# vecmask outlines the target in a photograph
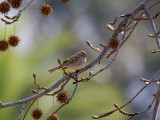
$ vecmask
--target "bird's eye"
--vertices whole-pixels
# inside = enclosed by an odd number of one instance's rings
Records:
[[[86,55],[82,54],[80,55],[84,57]]]
[[[82,53],[81,56],[85,57],[86,55]]]

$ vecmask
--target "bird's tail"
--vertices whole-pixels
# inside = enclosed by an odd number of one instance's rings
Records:
[[[54,72],[56,70],[61,68],[59,65],[58,67],[50,69],[50,70],[47,71],[51,73]]]

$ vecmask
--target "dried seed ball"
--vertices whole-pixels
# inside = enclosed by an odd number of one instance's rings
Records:
[[[61,0],[62,3],[67,3],[71,0]]]
[[[8,42],[4,40],[0,40],[0,51],[6,51],[9,47],[9,46]]]
[[[114,38],[110,38],[109,43],[109,44],[112,49],[116,49],[118,47],[119,43],[119,41],[118,40]]]
[[[37,108],[33,110],[32,113],[32,117],[36,120],[41,118],[43,113],[42,113],[41,109]]]
[[[58,92],[57,99],[60,103],[64,103],[67,102],[69,94],[67,93],[69,92],[63,91],[59,93]]]
[[[40,8],[41,13],[43,16],[47,16],[51,15],[51,14],[53,10],[52,11],[52,6],[51,6],[48,4],[43,4]]]
[[[23,0],[9,0],[12,7],[12,8],[16,9],[20,8],[21,5]]]
[[[8,13],[10,9],[10,5],[9,2],[5,1],[4,1],[0,3],[0,12],[4,14]]]
[[[9,40],[9,44],[13,47],[19,46],[18,45],[20,40],[18,36],[12,35],[11,37],[10,35],[8,42]]]
[[[47,119],[48,120],[59,120],[59,117],[55,114],[52,115],[52,114],[48,116]]]

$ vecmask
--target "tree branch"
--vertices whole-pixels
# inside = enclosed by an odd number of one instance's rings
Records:
[[[78,85],[78,83],[76,83],[75,88],[71,96],[68,100],[68,101],[64,103],[56,110],[50,115],[52,115],[56,114],[59,110],[67,104],[69,104],[69,103],[72,99],[77,89]]]
[[[20,114],[18,120],[21,120],[23,113],[25,105],[25,103],[23,103],[23,104],[19,112],[20,112]]]
[[[18,20],[20,17],[23,11],[25,11],[27,8],[34,0],[30,0],[28,3],[23,9],[19,10],[18,14],[12,17],[6,16],[4,17],[6,18],[13,21],[10,22],[2,18],[0,19],[7,24],[11,24],[17,21],[18,21]]]
[[[117,111],[119,109],[121,109],[131,103],[142,91],[152,83],[153,83],[153,82],[158,75],[160,74],[160,69],[153,77],[151,81],[138,91],[136,95],[133,97],[126,103],[117,109],[115,109],[105,113],[103,113],[98,116],[93,115],[92,117],[93,119],[97,119],[105,117],[110,115]]]
[[[38,98],[44,95],[45,95],[59,86],[60,84],[68,79],[70,79],[70,77],[68,76],[64,76],[64,77],[57,81],[56,83],[46,90],[39,93],[30,97],[20,100],[13,102],[7,103],[0,105],[0,108],[3,108],[19,104],[22,104]],[[147,4],[152,0],[145,0],[126,16],[126,19],[125,17],[123,21],[122,19],[122,21],[118,26],[114,32],[112,36],[112,38],[117,38],[118,34],[122,29],[126,23],[127,23],[129,19],[133,19],[131,18],[138,13],[142,8],[143,6],[147,6],[145,5]],[[108,51],[109,50],[109,46],[110,45],[106,44],[101,54],[94,60],[83,68],[81,69],[77,72],[75,72],[71,73],[72,78],[73,77],[85,71],[94,66],[102,60]],[[32,1],[34,0],[30,0]],[[25,8],[24,9],[25,11]]]
[[[157,115],[160,102],[160,84],[158,84],[158,90],[157,91],[155,104],[153,110],[152,115],[152,119],[150,120],[157,120]]]
[[[60,79],[54,84],[50,87],[49,88],[45,88],[43,92],[37,93],[37,94],[24,99],[8,103],[3,104],[2,102],[0,105],[0,109],[3,108],[12,106],[20,104],[23,104],[21,108],[19,119],[20,120],[23,113],[24,106],[27,102],[36,100],[38,98],[48,94],[50,92],[54,90],[62,84],[63,82],[68,81],[72,78],[75,79],[76,76],[76,82],[75,88],[72,94],[72,95],[66,104],[70,101],[73,97],[77,88],[78,84],[78,80],[77,76],[83,72],[89,69],[91,69],[91,71],[89,75],[90,79],[94,76],[100,73],[111,65],[115,59],[118,53],[120,48],[122,45],[129,37],[135,28],[139,21],[138,19],[134,25],[130,27],[131,31],[127,37],[126,38],[126,33],[128,29],[127,27],[129,27],[132,23],[133,19],[136,14],[142,10],[144,10],[150,21],[154,32],[155,34],[156,40],[158,47],[159,50],[160,48],[159,39],[157,38],[158,34],[156,37],[156,29],[153,21],[152,18],[148,12],[148,11],[146,8],[146,6],[153,0],[145,0],[140,4],[132,11],[124,16],[124,18],[117,27],[114,31],[112,38],[118,38],[119,33],[123,32],[123,35],[119,45],[118,46],[116,50],[112,52],[109,56],[113,53],[116,52],[114,57],[111,60],[104,68],[100,69],[97,73],[93,74],[92,73],[92,68],[97,64],[101,62],[101,61],[106,55],[110,48],[109,44],[107,43],[103,46],[103,50],[102,51],[97,48],[96,48],[93,46],[88,42],[87,44],[93,49],[99,52],[100,52],[99,56],[97,57],[87,65],[83,68],[75,72],[71,73],[67,75],[65,73],[65,76]],[[103,118],[101,117],[107,116],[124,107],[133,101],[144,89],[154,81],[154,77],[150,82],[143,87],[132,99],[125,104],[120,107],[117,108],[119,109],[115,109],[109,112],[102,114],[99,116],[95,116],[92,118],[96,119]],[[15,19],[19,20],[18,19],[20,16],[22,11],[23,11],[30,5],[33,0],[29,0],[31,1],[26,5],[27,6],[18,12],[17,16],[14,16],[13,20]],[[156,108],[158,106],[156,106],[153,112],[156,114],[154,115],[153,116],[153,117],[156,116],[158,108]],[[42,88],[37,84],[36,79],[33,80],[35,80],[34,82],[37,87]],[[58,108],[53,114],[56,112],[65,105],[64,103],[63,105]],[[160,97],[157,97],[157,100],[155,101],[160,101]],[[141,18],[143,14],[139,14],[140,18]],[[156,96],[160,96],[158,91]],[[159,103],[155,104],[159,106]],[[14,22],[16,21],[11,21]],[[160,70],[159,72],[158,75],[160,72]],[[155,120],[154,118],[153,120]]]
[[[144,8],[145,13],[149,19],[150,21],[150,23],[152,27],[155,37],[158,48],[159,51],[160,49],[160,43],[157,33],[156,27],[152,18],[150,14],[149,13],[149,12],[145,6],[144,4],[143,6],[143,10]]]

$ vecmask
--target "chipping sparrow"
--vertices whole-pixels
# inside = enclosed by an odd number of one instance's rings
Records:
[[[62,65],[64,68],[75,69],[73,70],[78,70],[84,67],[86,63],[86,56],[87,58],[85,51],[79,51],[79,52],[69,58],[62,63]],[[61,68],[59,65],[58,67],[56,67],[52,69],[51,69],[47,71],[51,73],[54,71]]]

